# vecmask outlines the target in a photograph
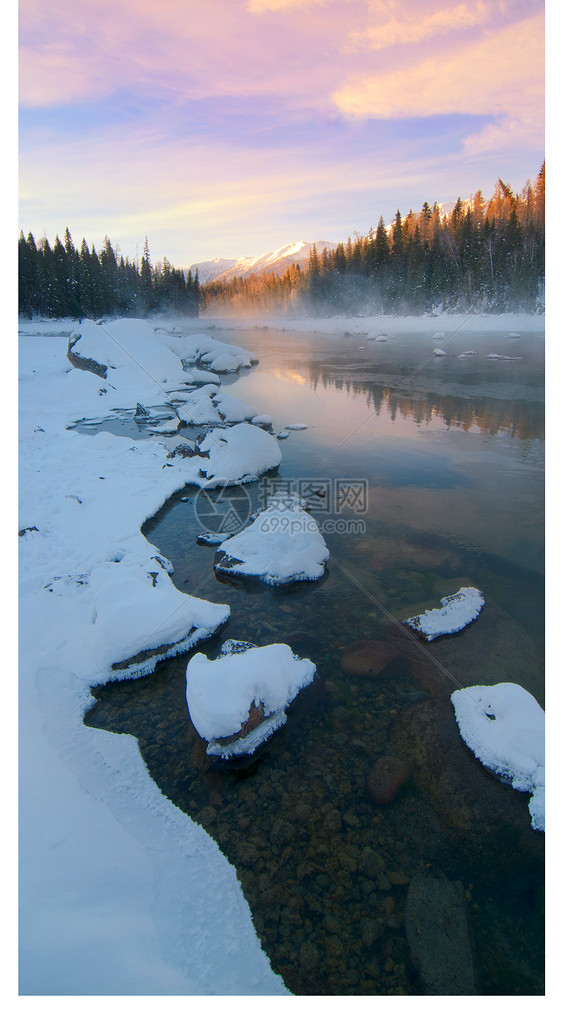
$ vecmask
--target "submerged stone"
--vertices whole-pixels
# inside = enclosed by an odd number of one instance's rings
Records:
[[[473,963],[463,886],[459,881],[452,882],[417,874],[411,881],[408,891],[405,910],[405,928],[413,963],[418,969],[425,993],[431,995],[476,995]]]
[[[362,639],[350,644],[345,651],[340,664],[343,670],[350,675],[365,676],[379,676],[386,665],[397,656],[396,647],[381,640]]]
[[[407,765],[399,758],[392,756],[386,756],[378,759],[373,770],[368,779],[368,791],[375,802],[380,805],[393,802],[399,791],[408,778],[410,773]]]

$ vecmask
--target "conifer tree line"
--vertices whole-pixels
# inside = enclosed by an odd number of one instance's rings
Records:
[[[146,239],[140,264],[116,254],[107,235],[99,254],[83,240],[77,251],[67,228],[62,243],[57,235],[52,248],[45,236],[37,244],[31,233],[19,237],[19,310],[26,315],[89,317],[106,315],[166,313],[198,315],[200,308],[219,313],[239,309],[322,314],[345,313],[420,313],[436,311],[540,312],[544,311],[545,238],[545,166],[544,161],[533,185],[529,180],[519,195],[499,178],[492,197],[486,201],[480,189],[464,203],[459,197],[450,215],[443,215],[437,203],[425,202],[419,212],[410,211],[403,218],[399,209],[388,227],[381,216],[376,229],[319,254],[314,246],[306,266],[291,265],[282,275],[267,273],[222,282],[218,279],[200,287],[198,276],[174,267],[165,258],[153,268]]]
[[[26,238],[20,233],[18,249],[19,261],[19,311],[27,316],[90,318],[105,315],[135,314],[144,316],[156,312],[170,312],[176,314],[199,315],[200,290],[198,277],[172,266],[164,256],[163,262],[152,266],[146,239],[139,266],[115,252],[107,235],[99,253],[83,239],[79,251],[74,245],[67,227],[63,243],[57,236],[52,247],[44,236],[37,244],[31,232]]]
[[[268,274],[233,279],[226,283],[215,280],[201,287],[201,307],[216,312],[230,308],[326,314],[341,313],[422,313],[436,310],[494,312],[517,311],[542,312],[544,308],[545,236],[545,166],[544,162],[533,184],[529,181],[518,195],[499,178],[491,199],[486,201],[480,189],[464,203],[459,197],[450,215],[442,215],[438,205],[425,203],[419,212],[410,211],[404,218],[398,210],[388,229],[381,216],[377,229],[318,254],[315,246],[303,271],[293,264],[283,275]]]

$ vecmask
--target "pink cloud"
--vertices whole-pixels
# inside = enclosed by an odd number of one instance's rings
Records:
[[[481,25],[490,20],[495,9],[480,0],[476,3],[450,4],[424,12],[416,9],[412,10],[411,5],[384,4],[381,12],[376,6],[374,12],[377,16],[374,24],[367,25],[363,30],[351,33],[351,48],[364,48],[378,50],[421,42],[456,31]],[[393,15],[386,20],[381,20],[380,13]]]
[[[322,6],[333,1],[331,0],[246,0],[245,9],[250,12],[258,14],[267,13],[274,13],[286,11],[293,11],[296,9],[305,9],[314,6]]]
[[[395,71],[354,78],[333,94],[334,103],[343,112],[352,116],[381,118],[385,119],[460,113],[498,116],[507,115],[520,120],[532,117],[540,123],[543,119],[544,87],[544,15],[539,15],[489,33],[476,41],[404,65]]]
[[[47,6],[43,0],[21,0],[20,97],[23,105],[45,106],[77,99],[105,97],[120,86],[151,88],[181,99],[199,98],[214,95],[248,95],[268,93],[301,99],[307,91],[312,98],[326,95],[335,82],[333,61],[339,52],[341,39],[349,25],[354,26],[359,7],[344,0],[327,0],[275,8],[288,17],[259,17],[247,7],[245,0],[207,0],[200,4],[163,0],[156,4],[148,0],[93,0],[79,5],[73,0],[55,0]]]

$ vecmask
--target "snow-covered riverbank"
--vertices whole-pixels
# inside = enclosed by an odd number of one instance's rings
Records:
[[[99,415],[104,381],[92,373],[72,368],[67,359],[66,321],[25,327],[20,346],[20,704],[20,991],[24,994],[286,994],[260,947],[234,870],[205,831],[165,799],[149,777],[134,739],[85,728],[82,721],[90,687],[112,676],[111,665],[143,653],[130,672],[153,668],[156,658],[144,656],[163,644],[172,652],[207,635],[225,620],[229,610],[177,592],[170,580],[166,563],[140,533],[140,525],[184,482],[189,459],[167,459],[168,447],[152,441],[134,441],[103,432],[89,438],[65,427],[78,418]],[[134,407],[152,381],[133,364],[120,366],[122,405]],[[166,360],[165,337],[153,337]]]

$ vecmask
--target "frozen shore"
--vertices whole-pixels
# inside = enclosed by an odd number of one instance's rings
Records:
[[[205,637],[223,623],[230,610],[178,592],[171,583],[168,564],[140,533],[140,526],[188,477],[190,459],[167,459],[168,447],[155,441],[136,441],[106,433],[88,437],[65,427],[79,418],[98,415],[109,398],[128,408],[152,395],[162,401],[162,387],[181,380],[181,363],[172,377],[168,336],[154,335],[153,353],[161,344],[163,373],[138,371],[117,345],[115,364],[108,372],[112,390],[100,376],[72,367],[66,357],[69,331],[76,329],[76,321],[21,322],[20,372],[20,992],[25,995],[282,995],[288,992],[261,949],[235,871],[204,830],[171,804],[150,779],[134,739],[84,727],[82,717],[91,701],[90,687],[113,677],[139,674],[154,667],[159,646],[169,655]],[[127,672],[112,672],[112,663],[129,661]]]

